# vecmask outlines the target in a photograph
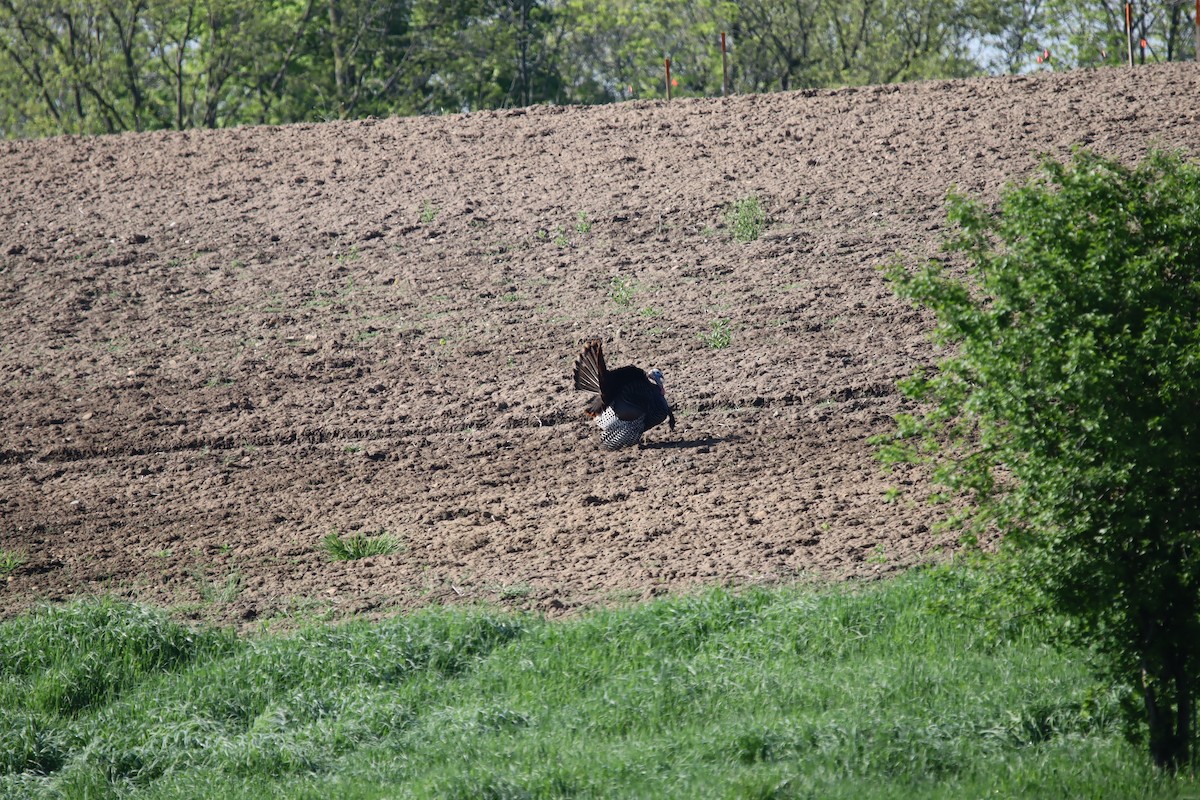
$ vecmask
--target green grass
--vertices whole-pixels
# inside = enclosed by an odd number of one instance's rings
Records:
[[[323,541],[324,550],[332,561],[353,560],[372,556],[389,554],[399,552],[401,548],[399,541],[393,536],[383,531],[375,535],[356,534],[344,538],[335,531],[327,535]]]
[[[639,287],[636,281],[620,276],[615,276],[611,278],[609,286],[609,296],[617,306],[628,307],[632,304],[634,298],[638,291]]]
[[[25,563],[25,558],[18,552],[0,549],[0,578],[4,578],[10,575]]]
[[[732,207],[726,212],[725,221],[730,230],[732,236],[736,241],[744,243],[758,239],[761,235],[766,223],[766,215],[758,197],[750,196],[736,201]]]
[[[559,622],[483,609],[433,609],[379,623],[310,627],[288,635],[237,636],[215,629],[190,630],[157,613],[105,600],[40,611],[0,624],[0,796],[120,798],[742,798],[1187,797],[1189,784],[1158,777],[1120,733],[1117,693],[1090,680],[1080,655],[1041,644],[1047,633],[1033,617],[997,631],[938,611],[942,585],[932,573],[917,573],[867,586],[708,593]]]
[[[721,318],[715,320],[711,323],[709,331],[697,334],[698,338],[702,341],[709,347],[715,349],[722,349],[728,347],[732,341],[732,333],[730,320]]]
[[[422,202],[422,207],[419,216],[421,224],[428,225],[435,221],[441,209],[428,200]]]

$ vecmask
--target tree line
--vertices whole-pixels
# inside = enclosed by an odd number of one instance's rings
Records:
[[[8,138],[66,133],[92,133],[455,112],[537,104],[595,104],[664,95],[663,61],[671,58],[674,96],[716,96],[724,84],[719,33],[728,33],[729,90],[744,93],[958,77],[1122,62],[1126,56],[1124,3],[1107,0],[939,0],[741,0],[277,0],[0,0],[0,135]],[[1134,3],[1134,33],[1139,61],[1195,58],[1191,0]]]

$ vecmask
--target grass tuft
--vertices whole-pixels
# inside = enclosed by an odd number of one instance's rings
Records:
[[[726,212],[725,221],[730,230],[734,240],[744,243],[756,240],[760,237],[765,226],[766,220],[765,212],[758,197],[750,196],[735,202],[731,208]]]
[[[25,557],[15,551],[0,550],[0,577],[6,577],[12,574],[25,563]]]
[[[428,225],[435,221],[441,210],[429,200],[423,202],[419,217],[421,224]]]
[[[335,531],[324,537],[323,543],[326,554],[334,561],[353,560],[374,556],[391,554],[401,551],[400,542],[393,536],[384,531],[374,535],[355,534],[344,538]]]

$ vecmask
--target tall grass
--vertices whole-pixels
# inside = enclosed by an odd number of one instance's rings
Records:
[[[709,593],[557,622],[482,609],[425,611],[386,622],[312,628],[288,636],[236,637],[219,631],[191,631],[156,613],[113,603],[87,603],[38,613],[0,625],[0,754],[0,797],[254,798],[266,796],[312,798],[756,798],[1185,797],[1184,785],[1155,776],[1142,752],[1121,738],[1115,693],[1090,681],[1075,655],[1044,646],[1034,622],[995,633],[933,610],[935,579],[921,572],[876,586]]]
[[[328,557],[333,561],[352,560],[374,556],[392,554],[400,551],[402,547],[398,539],[384,530],[375,535],[356,534],[344,537],[335,531],[327,535],[323,540],[323,547]]]

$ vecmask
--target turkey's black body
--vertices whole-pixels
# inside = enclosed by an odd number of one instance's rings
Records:
[[[631,365],[608,371],[604,360],[601,341],[595,340],[586,344],[575,363],[574,370],[574,385],[576,389],[596,393],[585,409],[588,415],[595,418],[602,431],[601,438],[604,446],[610,449],[618,449],[639,443],[643,433],[667,420],[672,431],[676,421],[665,397],[661,374],[657,369],[649,373]]]

